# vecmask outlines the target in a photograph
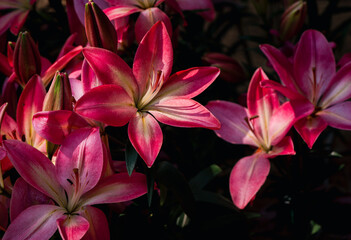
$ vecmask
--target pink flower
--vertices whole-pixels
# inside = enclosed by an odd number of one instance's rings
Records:
[[[34,238],[49,239],[58,229],[63,239],[78,239],[90,234],[89,229],[93,229],[101,234],[100,239],[109,239],[109,232],[105,230],[107,222],[103,213],[90,205],[127,201],[139,197],[147,192],[146,179],[143,174],[134,173],[130,176],[126,174],[115,174],[100,180],[103,167],[103,148],[100,138],[99,129],[78,129],[66,138],[58,152],[55,165],[39,151],[27,144],[16,140],[6,140],[3,144],[14,166],[23,179],[33,187],[54,201],[55,204],[41,203],[31,206],[19,213],[17,207],[23,209],[21,201],[14,201],[15,206],[11,206],[11,211],[17,211],[5,234],[3,239],[25,239],[29,237]],[[44,195],[41,202],[47,202]],[[16,189],[24,189],[18,185]]]
[[[350,80],[351,70],[351,64],[345,64],[337,73],[334,56],[330,45],[325,37],[319,32],[315,30],[308,30],[303,33],[299,42],[292,62],[287,59],[279,50],[269,45],[262,45],[261,49],[267,57],[278,74],[282,84],[271,81],[264,81],[262,84],[266,87],[272,87],[283,94],[290,99],[300,99],[300,104],[313,106],[313,108],[308,115],[295,123],[295,128],[307,144],[310,149],[320,134],[328,125],[335,128],[347,130],[351,130],[351,102],[347,101],[351,96]]]
[[[150,30],[142,40],[136,53],[132,70],[118,55],[104,49],[94,48],[84,48],[83,54],[98,78],[104,85],[96,87],[85,93],[76,103],[75,111],[85,117],[99,121],[112,126],[123,126],[129,122],[128,132],[131,143],[148,166],[152,165],[160,150],[163,139],[162,132],[157,120],[165,124],[181,127],[203,127],[213,129],[218,129],[220,125],[218,121],[207,109],[197,102],[191,99],[206,89],[215,79],[219,73],[219,69],[212,67],[197,67],[178,72],[170,76],[173,59],[173,51],[171,41],[163,22],[157,22]]]
[[[287,102],[280,104],[279,99],[275,91],[269,88],[262,88],[260,85],[261,82],[268,79],[262,69],[258,69],[254,74],[250,83],[247,96],[247,108],[237,104],[225,101],[211,101],[206,107],[218,118],[221,123],[221,128],[214,131],[219,137],[233,144],[246,144],[259,148],[253,155],[241,159],[237,162],[232,171],[230,177],[230,191],[233,202],[240,209],[244,208],[255,195],[265,181],[270,169],[270,164],[268,158],[272,158],[279,155],[291,155],[295,154],[293,143],[291,137],[286,136],[288,132],[297,119],[304,116],[304,114],[308,108],[296,108],[294,109],[291,102]]]

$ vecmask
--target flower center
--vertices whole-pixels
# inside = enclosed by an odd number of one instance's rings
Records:
[[[260,134],[258,133],[257,132],[255,128],[253,123],[251,122],[253,121],[260,116],[256,115],[249,118],[247,117],[245,118],[245,122],[247,123],[249,130],[253,133],[257,140],[257,142],[256,142],[259,146],[261,150],[267,153],[272,150],[272,146],[264,141]]]
[[[146,90],[144,94],[141,97],[136,105],[139,111],[140,110],[141,110],[147,106],[154,98],[160,90],[162,87],[164,80],[164,76],[162,71],[160,70],[156,71],[152,71],[149,75],[149,80],[146,86]]]
[[[137,3],[137,5],[139,8],[146,9],[153,7],[154,7],[157,1],[158,0],[137,0],[138,5]]]

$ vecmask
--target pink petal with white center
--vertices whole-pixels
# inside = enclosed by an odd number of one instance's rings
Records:
[[[195,67],[186,70],[180,71],[172,75],[163,86],[157,95],[155,99],[159,99],[167,97],[172,97],[193,98],[201,93],[216,79],[220,72],[219,68],[213,67]]]
[[[308,117],[298,120],[294,125],[295,128],[302,138],[305,141],[309,148],[312,148],[314,144],[318,137],[327,126],[328,124],[320,117],[319,116],[313,117],[308,116]]]
[[[25,210],[10,224],[5,233],[3,240],[31,239],[50,239],[57,229],[56,220],[61,217],[64,213],[63,209],[57,206],[53,205],[35,205],[30,207]]]
[[[285,55],[279,50],[267,44],[262,44],[264,45],[260,45],[260,48],[267,58],[272,65],[274,69],[277,73],[283,85],[287,87],[290,91],[297,92],[299,92],[298,87],[294,79],[293,65]]]
[[[99,121],[112,126],[122,126],[128,123],[133,116],[137,110],[134,106],[133,100],[130,97],[124,90],[124,89],[116,85],[109,84],[111,85],[102,85],[98,87],[92,89],[88,92],[83,95],[77,102],[75,107],[75,111],[79,114],[85,117]]]
[[[217,118],[212,114],[209,110],[199,103],[191,99],[175,98],[171,98],[152,105],[147,108],[152,115],[159,121],[165,124],[178,127],[200,127],[215,130],[219,129],[221,125]]]
[[[173,61],[173,50],[171,40],[167,32],[165,25],[161,22],[157,22],[147,33],[143,39],[140,43],[134,58],[133,68],[133,72],[136,78],[139,88],[140,92],[140,96],[143,96],[148,89],[151,84],[158,84],[159,79],[154,79],[158,77],[164,78],[161,81],[167,80],[169,76],[172,69]],[[162,76],[158,76],[160,71],[161,75]]]
[[[125,17],[137,12],[141,12],[143,10],[135,6],[113,6],[103,10],[104,12],[110,20],[113,20],[118,18]]]
[[[272,145],[272,150],[265,156],[268,158],[273,158],[279,155],[295,155],[296,153],[294,149],[294,147],[292,139],[290,136],[285,136],[280,142],[273,146]]]
[[[3,142],[4,149],[5,148],[10,159],[13,165],[17,171],[25,181],[41,192],[48,196],[52,198],[59,204],[64,205],[66,201],[66,199],[63,188],[59,184],[56,175],[55,167],[51,161],[44,155],[38,150],[27,144],[17,140],[7,140]]]
[[[41,111],[46,92],[43,83],[41,79],[38,75],[34,75],[28,82],[23,90],[19,99],[17,110],[17,115],[18,135],[21,137],[23,134],[25,136],[26,142],[35,147],[39,146],[43,140],[39,135],[37,135],[32,125],[32,118],[35,113]]]
[[[221,129],[214,131],[219,137],[231,143],[236,144],[246,144],[258,147],[259,143],[257,139],[250,129],[248,123],[248,116],[247,109],[242,106],[235,103],[224,101],[220,101],[218,100],[209,102],[206,106],[212,113],[221,123]]]
[[[230,175],[229,186],[231,196],[234,203],[239,209],[243,209],[254,197],[265,181],[269,173],[270,169],[270,164],[269,160],[262,155],[258,153],[251,156],[245,157],[241,159],[237,162],[232,170]]]
[[[305,98],[304,96],[288,87],[284,86],[277,82],[270,80],[262,80],[260,84],[262,88],[271,88],[282,94],[286,97],[291,100],[296,99],[301,99]],[[309,101],[306,97],[306,101],[308,101],[309,103]]]
[[[302,35],[298,45],[294,59],[294,69],[296,82],[306,97],[313,103],[317,103],[317,102],[328,86],[335,73],[336,66],[333,52],[327,40],[323,35],[323,34],[315,30],[307,30]]]
[[[104,213],[99,209],[94,207],[89,206],[85,206],[83,210],[80,211],[80,215],[86,219],[89,223],[89,228],[85,235],[84,235],[82,239],[85,240],[109,240],[110,238],[109,224]]]
[[[154,117],[148,113],[142,112],[137,112],[135,116],[130,120],[128,127],[128,132],[129,138],[133,146],[140,156],[144,161],[148,167],[152,166],[161,148],[163,141],[163,136],[162,131],[158,123]]]
[[[335,105],[321,111],[316,114],[325,121],[329,126],[340,129],[347,130],[351,130],[351,103],[350,101],[346,101]]]
[[[46,139],[55,144],[62,144],[63,141],[67,136],[71,132],[76,129],[85,128],[91,128],[90,124],[82,117],[76,113],[71,111],[65,110],[59,110],[55,111],[45,111],[34,114],[32,121],[35,131],[42,137]]]
[[[132,71],[130,67],[120,57],[114,53],[104,49],[91,47],[86,47],[83,51],[83,55],[88,62],[91,67],[94,71],[98,79],[104,84],[115,84],[123,87],[130,97],[137,96],[138,94],[138,87]]]
[[[146,176],[140,173],[135,172],[130,176],[126,173],[120,173],[107,177],[103,179],[97,184],[95,188],[83,195],[81,199],[81,204],[84,206],[99,204],[113,203],[124,202],[137,198],[147,193],[147,189]]]
[[[318,105],[323,109],[351,98],[351,63],[345,65],[340,69],[338,71],[332,79],[323,96],[319,104]]]
[[[167,30],[169,36],[172,37],[173,31],[171,22],[169,18],[160,8],[156,7],[151,7],[153,8],[148,8],[142,11],[139,16],[135,24],[135,35],[137,42],[140,42],[148,31],[151,29],[154,24],[155,24],[159,21],[163,22]]]
[[[89,227],[89,223],[84,217],[77,215],[65,215],[58,219],[57,222],[58,229],[63,240],[80,240],[85,234],[88,231]]]
[[[84,91],[82,81],[75,78],[71,78],[70,76],[69,80],[71,88],[72,94],[72,95],[76,101],[82,96],[83,96],[85,92]]]
[[[10,209],[10,216],[12,223],[20,213],[29,207],[34,205],[43,204],[50,204],[50,198],[31,186],[22,178],[18,178],[16,181],[12,191]]]
[[[90,129],[78,129],[67,136],[58,152],[56,160],[56,171],[59,182],[66,190],[70,198],[73,194],[72,190],[78,196],[88,191],[94,187],[100,179],[103,166],[103,150],[99,130],[98,128],[92,128]]]
[[[82,51],[82,46],[77,46],[69,52],[55,61],[45,72],[42,77],[42,80],[45,86],[47,86],[52,79],[54,75],[57,71],[61,71],[68,63]]]

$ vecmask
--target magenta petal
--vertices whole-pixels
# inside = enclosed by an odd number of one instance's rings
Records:
[[[76,129],[83,128],[91,127],[89,123],[82,117],[76,113],[71,111],[63,110],[59,110],[55,111],[46,111],[35,113],[32,120],[33,126],[37,133],[44,138],[55,144],[62,144],[63,141],[69,133]]]
[[[119,18],[128,16],[134,13],[142,11],[143,10],[135,6],[113,6],[103,10],[104,12],[110,20],[113,20]]]
[[[171,40],[168,34],[165,26],[162,22],[158,22],[151,28],[140,43],[136,53],[133,65],[133,72],[137,80],[141,97],[147,91],[146,86],[148,86],[148,82],[153,80],[154,76],[157,76],[160,71],[162,73],[161,77],[162,77],[166,80],[169,76],[172,69],[173,61],[173,50]]]
[[[133,73],[131,69],[119,56],[114,53],[104,49],[91,47],[87,47],[83,49],[83,54],[85,58],[88,62],[91,67],[94,71],[98,79],[104,84],[115,84],[121,86],[128,93],[130,97],[137,96],[138,92],[138,88]]]
[[[294,149],[294,145],[291,137],[289,136],[285,136],[280,142],[273,146],[272,150],[268,153],[267,157],[270,158],[277,157],[275,156],[282,155],[295,155],[296,153]]]
[[[137,110],[134,106],[133,100],[130,97],[124,90],[124,89],[116,85],[109,84],[111,85],[102,85],[98,87],[92,89],[83,95],[77,102],[75,107],[75,111],[82,116],[96,120],[112,126],[122,126],[126,124],[130,120]]]
[[[99,131],[96,127],[91,129],[79,129],[71,133],[63,142],[56,159],[56,171],[58,179],[62,186],[64,186],[70,198],[73,190],[75,190],[75,194],[82,194],[93,188],[99,180],[101,175],[103,164],[103,149]]]
[[[243,158],[239,160],[231,171],[229,184],[230,192],[232,199],[234,203],[239,209],[243,209],[253,198],[261,187],[265,181],[268,174],[270,170],[270,164],[269,160],[260,154],[254,154],[254,155]]]
[[[235,103],[224,101],[220,101],[218,100],[209,102],[206,106],[214,115],[216,117],[217,117],[221,124],[221,129],[214,131],[219,137],[231,143],[236,144],[247,144],[258,147],[259,145],[258,141],[254,134],[250,131],[249,126],[247,120],[248,116],[247,109],[242,106]]]
[[[294,126],[297,131],[306,143],[310,149],[311,148],[312,148],[314,144],[318,137],[321,133],[327,126],[328,125],[321,117],[317,116],[318,117],[309,117],[303,118],[298,121],[294,124]]]
[[[130,120],[128,127],[128,132],[129,138],[132,144],[141,157],[145,162],[148,167],[152,166],[161,148],[163,141],[163,136],[162,131],[158,123],[155,118],[151,115],[147,113],[138,112],[135,117]]]
[[[35,205],[28,208],[21,213],[9,226],[2,240],[30,239],[48,239],[55,233],[57,229],[56,220],[61,217],[64,213],[63,209],[57,206],[53,205]]]
[[[54,199],[57,203],[63,204],[66,202],[65,195],[63,189],[59,184],[56,176],[55,167],[51,161],[44,155],[38,150],[27,144],[17,140],[5,140],[3,144],[12,163],[15,168],[21,176],[25,180],[31,185],[46,195]]]
[[[84,206],[84,210],[80,211],[80,215],[89,221],[89,228],[85,235],[84,234],[83,240],[109,240],[110,238],[109,224],[104,213],[99,209],[94,207],[88,206]]]
[[[282,94],[286,97],[291,100],[296,99],[300,99],[305,98],[304,96],[288,87],[284,86],[277,82],[270,80],[262,80],[261,82],[261,86],[264,88],[271,88]],[[307,98],[306,99],[308,102]]]
[[[201,127],[216,130],[220,128],[220,123],[217,119],[209,110],[199,103],[191,99],[175,98],[170,98],[148,107],[148,109],[153,116],[159,121],[165,124],[178,127]]]
[[[320,117],[329,125],[332,127],[345,130],[351,130],[351,103],[350,101],[346,101],[335,105],[319,112],[316,114]]]
[[[57,220],[57,224],[61,237],[66,240],[78,240],[82,238],[88,230],[89,228],[89,223],[84,217],[77,215],[66,215],[61,217],[61,218]]]
[[[158,99],[170,96],[175,97],[175,96],[185,98],[193,98],[201,93],[216,79],[220,72],[219,68],[213,67],[197,67],[191,68],[186,70],[180,71],[172,75],[163,86],[156,97]]]
[[[323,34],[315,30],[307,30],[302,35],[297,48],[294,60],[294,67],[296,83],[297,83],[301,90],[312,103],[316,103],[324,92],[328,86],[330,81],[335,73],[336,66],[333,52],[327,40],[323,35]]]
[[[160,8],[156,7],[151,7],[153,8],[148,8],[142,11],[141,12],[135,24],[135,35],[137,42],[140,42],[147,32],[151,29],[153,25],[159,21],[161,21],[164,23],[168,33],[171,38],[173,31],[171,22],[169,18]]]
[[[97,204],[114,203],[123,202],[131,200],[146,194],[147,190],[146,177],[145,175],[140,173],[135,172],[130,176],[126,173],[120,173],[112,175],[103,179],[97,184],[95,188],[83,195],[81,199],[81,203],[85,206]]]
[[[20,178],[16,180],[12,193],[11,197],[10,212],[10,217],[13,222],[15,218],[23,211],[27,208],[33,205],[44,204],[49,204],[50,202],[50,198],[28,184],[23,178]]]

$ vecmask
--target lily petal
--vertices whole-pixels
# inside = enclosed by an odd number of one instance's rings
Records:
[[[164,79],[167,80],[170,74],[172,68],[173,62],[173,50],[171,40],[167,32],[165,25],[161,22],[157,22],[148,32],[140,43],[136,53],[133,65],[133,72],[138,84],[140,92],[140,96],[143,96],[147,89],[149,82],[153,80],[154,75],[159,75],[156,73],[161,72]]]
[[[88,230],[89,228],[89,223],[84,217],[77,215],[66,215],[61,217],[61,218],[57,220],[57,224],[61,237],[65,240],[78,240],[82,238]]]
[[[75,129],[91,127],[89,123],[82,117],[76,113],[71,111],[65,110],[58,110],[56,111],[44,111],[34,114],[32,121],[35,131],[42,137],[46,139],[55,144],[62,144],[63,141],[67,136],[70,133]]]
[[[95,188],[83,195],[81,199],[82,199],[81,204],[85,206],[97,204],[111,203],[115,203],[128,201],[144,195],[147,191],[146,176],[140,173],[135,172],[130,176],[126,173],[120,173],[112,175],[103,179],[97,184]]]
[[[134,106],[133,100],[130,97],[124,90],[123,88],[112,84],[107,85],[102,85],[94,88],[89,91],[82,96],[77,102],[75,107],[75,111],[82,116],[96,120],[112,126],[122,126],[126,124],[130,120],[137,110]]]
[[[254,155],[242,158],[235,165],[231,172],[230,177],[229,187],[231,196],[234,203],[239,209],[243,209],[253,198],[261,187],[265,181],[268,174],[270,170],[270,161],[261,154],[254,154]]]
[[[129,138],[131,142],[135,149],[141,157],[145,162],[148,167],[152,166],[161,148],[163,141],[163,136],[162,131],[158,123],[154,117],[147,113],[137,112],[135,116],[130,121],[128,127],[128,132]]]
[[[310,149],[311,148],[312,148],[314,144],[318,137],[321,133],[327,126],[328,124],[321,117],[317,116],[318,117],[309,117],[303,118],[297,121],[294,125],[295,128],[300,135],[306,143]]]
[[[85,58],[88,62],[91,67],[94,71],[98,79],[104,84],[115,84],[124,88],[130,97],[137,96],[138,92],[137,84],[131,69],[119,56],[114,53],[104,49],[91,47],[87,47],[83,49],[83,54]]]
[[[83,239],[86,240],[109,240],[110,238],[109,224],[104,213],[99,209],[94,207],[89,206],[85,206],[84,210],[80,212],[80,215],[84,217],[89,223],[89,228],[85,235]]]
[[[110,20],[113,20],[118,18],[125,17],[137,12],[141,12],[143,10],[135,6],[113,6],[105,9],[104,8],[104,12]]]
[[[351,103],[350,101],[346,101],[335,105],[317,113],[317,115],[323,119],[326,123],[332,127],[345,130],[351,130],[351,110],[350,112],[351,107]]]
[[[219,137],[231,143],[236,144],[246,144],[254,146],[259,147],[259,144],[257,139],[250,129],[247,121],[248,117],[247,109],[242,106],[235,103],[224,101],[217,100],[209,102],[206,106],[218,119],[221,123],[221,129],[214,131]]]
[[[10,224],[3,237],[3,240],[30,239],[48,239],[55,233],[57,229],[56,220],[61,217],[64,213],[63,209],[57,206],[53,205],[35,205],[30,207],[25,210]]]
[[[294,149],[294,145],[291,137],[289,136],[285,136],[280,142],[273,146],[272,150],[268,153],[267,158],[271,158],[275,157],[279,155],[295,155],[296,153]]]
[[[220,72],[219,68],[213,67],[196,67],[181,71],[180,71],[172,75],[163,86],[155,98],[158,99],[168,97],[172,97],[193,98],[201,93],[216,79]]]
[[[65,195],[63,189],[59,184],[56,176],[55,167],[51,161],[43,155],[40,151],[25,143],[17,140],[7,140],[2,143],[12,163],[15,168],[24,180],[26,180],[28,183],[41,192],[50,197],[60,204],[64,204],[66,201]]]

